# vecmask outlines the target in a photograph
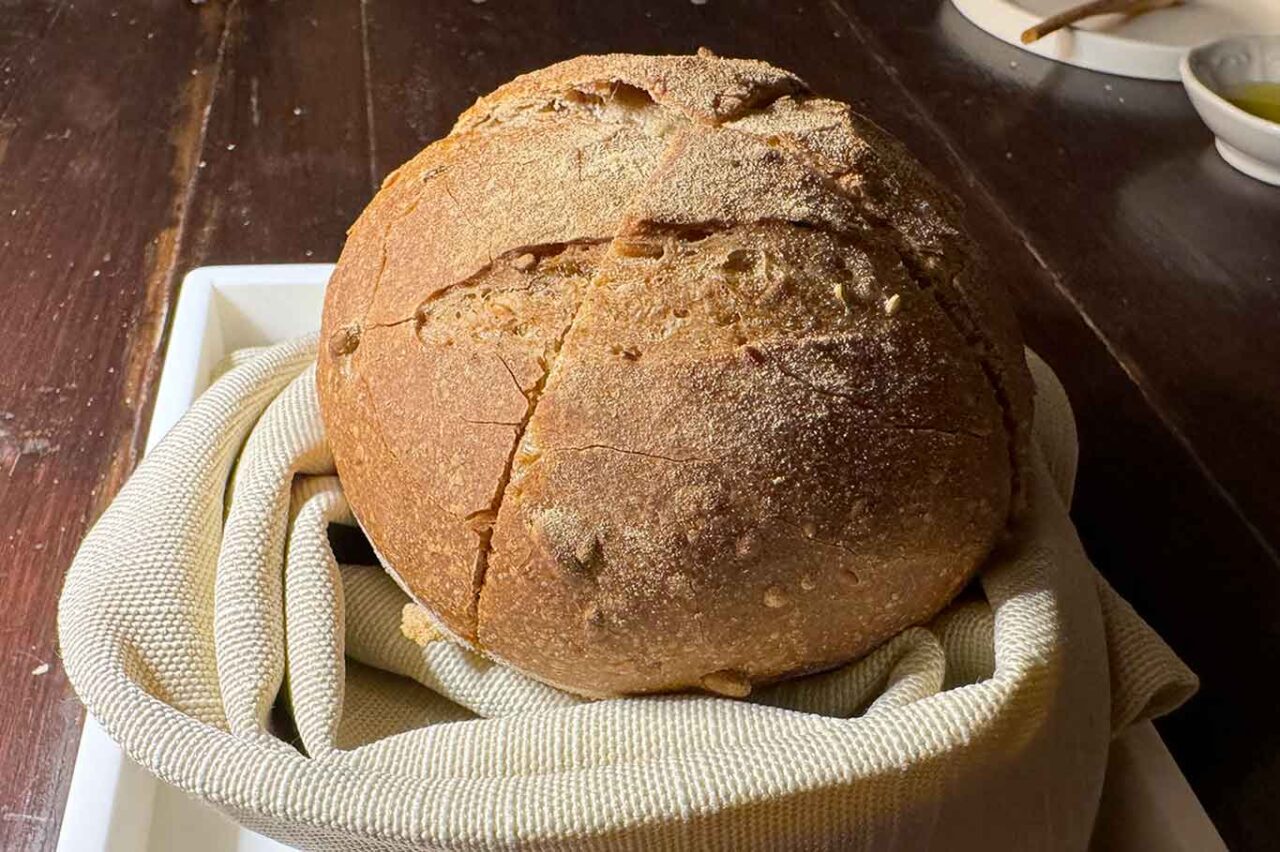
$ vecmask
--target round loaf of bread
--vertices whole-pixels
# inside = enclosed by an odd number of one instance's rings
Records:
[[[323,417],[348,501],[387,568],[452,638],[552,685],[591,696],[695,688],[742,696],[754,685],[847,662],[946,605],[992,550],[1018,508],[1031,408],[1030,380],[1008,300],[959,226],[953,204],[886,135],[844,104],[816,97],[795,76],[761,62],[722,59],[703,52],[696,56],[588,56],[516,78],[464,112],[451,132],[395,172],[352,228],[326,296],[318,371]]]

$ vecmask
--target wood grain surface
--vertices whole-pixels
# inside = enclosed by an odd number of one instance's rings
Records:
[[[145,3],[61,3],[0,5],[0,288],[0,596],[0,849],[53,848],[76,747],[82,710],[67,684],[54,647],[55,606],[63,574],[85,530],[136,463],[157,372],[189,193],[203,139],[203,115],[217,71],[224,30],[222,7],[192,10]]]
[[[1030,342],[1062,376],[1080,420],[1081,466],[1074,514],[1087,548],[1103,572],[1202,675],[1203,693],[1159,727],[1231,849],[1268,849],[1280,842],[1280,811],[1270,803],[1280,782],[1280,739],[1261,685],[1280,661],[1280,372],[1280,192],[1235,173],[1218,159],[1178,85],[1111,78],[1038,59],[979,33],[942,0],[734,0],[625,2],[333,0],[90,3],[83,1],[0,4],[0,568],[0,849],[53,849],[82,713],[58,665],[53,633],[57,591],[80,537],[138,459],[164,339],[165,324],[182,273],[201,264],[333,260],[349,225],[384,174],[448,129],[459,110],[514,74],[587,51],[688,52],[705,45],[720,53],[765,58],[799,73],[819,92],[849,101],[902,139],[965,202],[967,219],[1013,291]]]

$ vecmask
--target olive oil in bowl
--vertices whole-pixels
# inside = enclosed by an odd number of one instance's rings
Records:
[[[1249,82],[1233,86],[1223,91],[1222,96],[1232,104],[1253,115],[1280,124],[1280,82]]]

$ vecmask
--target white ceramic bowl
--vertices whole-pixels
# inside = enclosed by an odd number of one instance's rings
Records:
[[[1264,81],[1280,83],[1280,35],[1261,35],[1228,38],[1191,49],[1180,63],[1181,78],[1194,108],[1216,136],[1215,144],[1222,157],[1236,169],[1261,181],[1280,186],[1280,124],[1251,114],[1226,100],[1223,93],[1240,84]]]

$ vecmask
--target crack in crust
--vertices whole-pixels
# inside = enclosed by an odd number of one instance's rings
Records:
[[[468,519],[481,521],[476,527],[479,543],[472,574],[472,595],[468,615],[469,625],[475,637],[476,647],[481,647],[479,632],[479,606],[487,577],[494,529],[514,473],[517,457],[527,429],[535,414],[542,394],[559,360],[559,355],[580,314],[586,299],[585,293],[577,302],[571,318],[554,341],[543,372],[531,389],[523,392],[527,400],[526,411],[517,426],[503,470],[488,508],[471,514]]]
[[[865,555],[841,542],[819,538],[807,534],[801,525],[779,517],[775,522],[780,525],[791,529],[797,532],[800,536],[787,536],[792,540],[827,548],[840,550],[858,557]],[[843,569],[856,576],[855,572],[845,566]]]
[[[530,393],[520,383],[518,378],[507,360],[499,353],[495,353],[495,356],[502,365],[518,391],[527,398]],[[522,420],[519,424],[515,424],[523,428],[526,422]]]
[[[629,90],[641,93],[649,105],[667,112],[676,113],[689,123],[707,126],[717,126],[766,112],[781,98],[798,95],[798,90],[773,90],[756,93],[744,100],[730,112],[726,112],[712,120],[655,100],[649,90],[618,80],[597,80],[559,90],[541,100],[523,103],[500,116],[493,111],[478,117],[464,127],[455,127],[453,133],[486,132],[515,123],[524,117],[552,112],[576,111],[601,117],[601,109],[613,106],[619,92]],[[714,107],[718,109],[723,106],[722,96],[717,95]],[[606,87],[609,95],[599,96],[595,90]]]
[[[506,250],[466,277],[435,290],[420,302],[414,313],[408,317],[393,321],[391,325],[402,323],[421,316],[428,305],[441,300],[457,291],[470,289],[484,286],[486,277],[491,273],[498,262],[517,257],[524,254],[532,254],[539,260],[559,255],[571,247],[590,247],[610,242],[613,237],[582,237],[558,242],[526,244]]]
[[[462,422],[474,425],[494,425],[516,427],[521,425],[520,421],[505,421],[478,419],[473,419],[463,417],[459,418]]]
[[[695,57],[582,56],[517,78],[479,100],[459,118],[449,135],[454,136],[507,124],[530,115],[576,108],[598,115],[622,92],[637,106],[642,103],[673,113],[691,123],[718,125],[765,110],[781,97],[808,92],[806,84],[792,74],[752,60],[724,60],[707,53]],[[699,78],[708,73],[714,86],[717,68],[737,68],[728,79],[718,81],[735,87],[732,91],[716,90],[707,103],[694,88],[671,87],[672,80],[684,75]],[[736,75],[736,83],[729,82]]]
[[[962,296],[959,304],[923,270],[918,270],[903,252],[899,250],[899,256],[910,279],[917,287],[918,291],[929,296],[977,358],[978,364],[1001,412],[1001,421],[1010,468],[1010,496],[1008,516],[1009,521],[1016,514],[1024,487],[1017,440],[1018,431],[1011,398],[1001,375],[995,364],[998,356],[994,354],[995,344],[981,332],[981,324],[975,321],[972,310]]]
[[[678,464],[712,462],[718,461],[722,457],[675,457],[604,444],[589,444],[580,446],[555,446],[543,448],[543,453],[562,452],[580,452],[596,450],[601,450],[636,456]]]
[[[394,215],[383,230],[382,238],[380,242],[380,265],[368,298],[366,309],[361,315],[359,325],[363,327],[369,311],[375,303],[378,291],[382,283],[388,260],[388,248],[391,232],[396,225],[415,211],[419,204],[419,199],[415,198],[405,209],[398,212]]]

